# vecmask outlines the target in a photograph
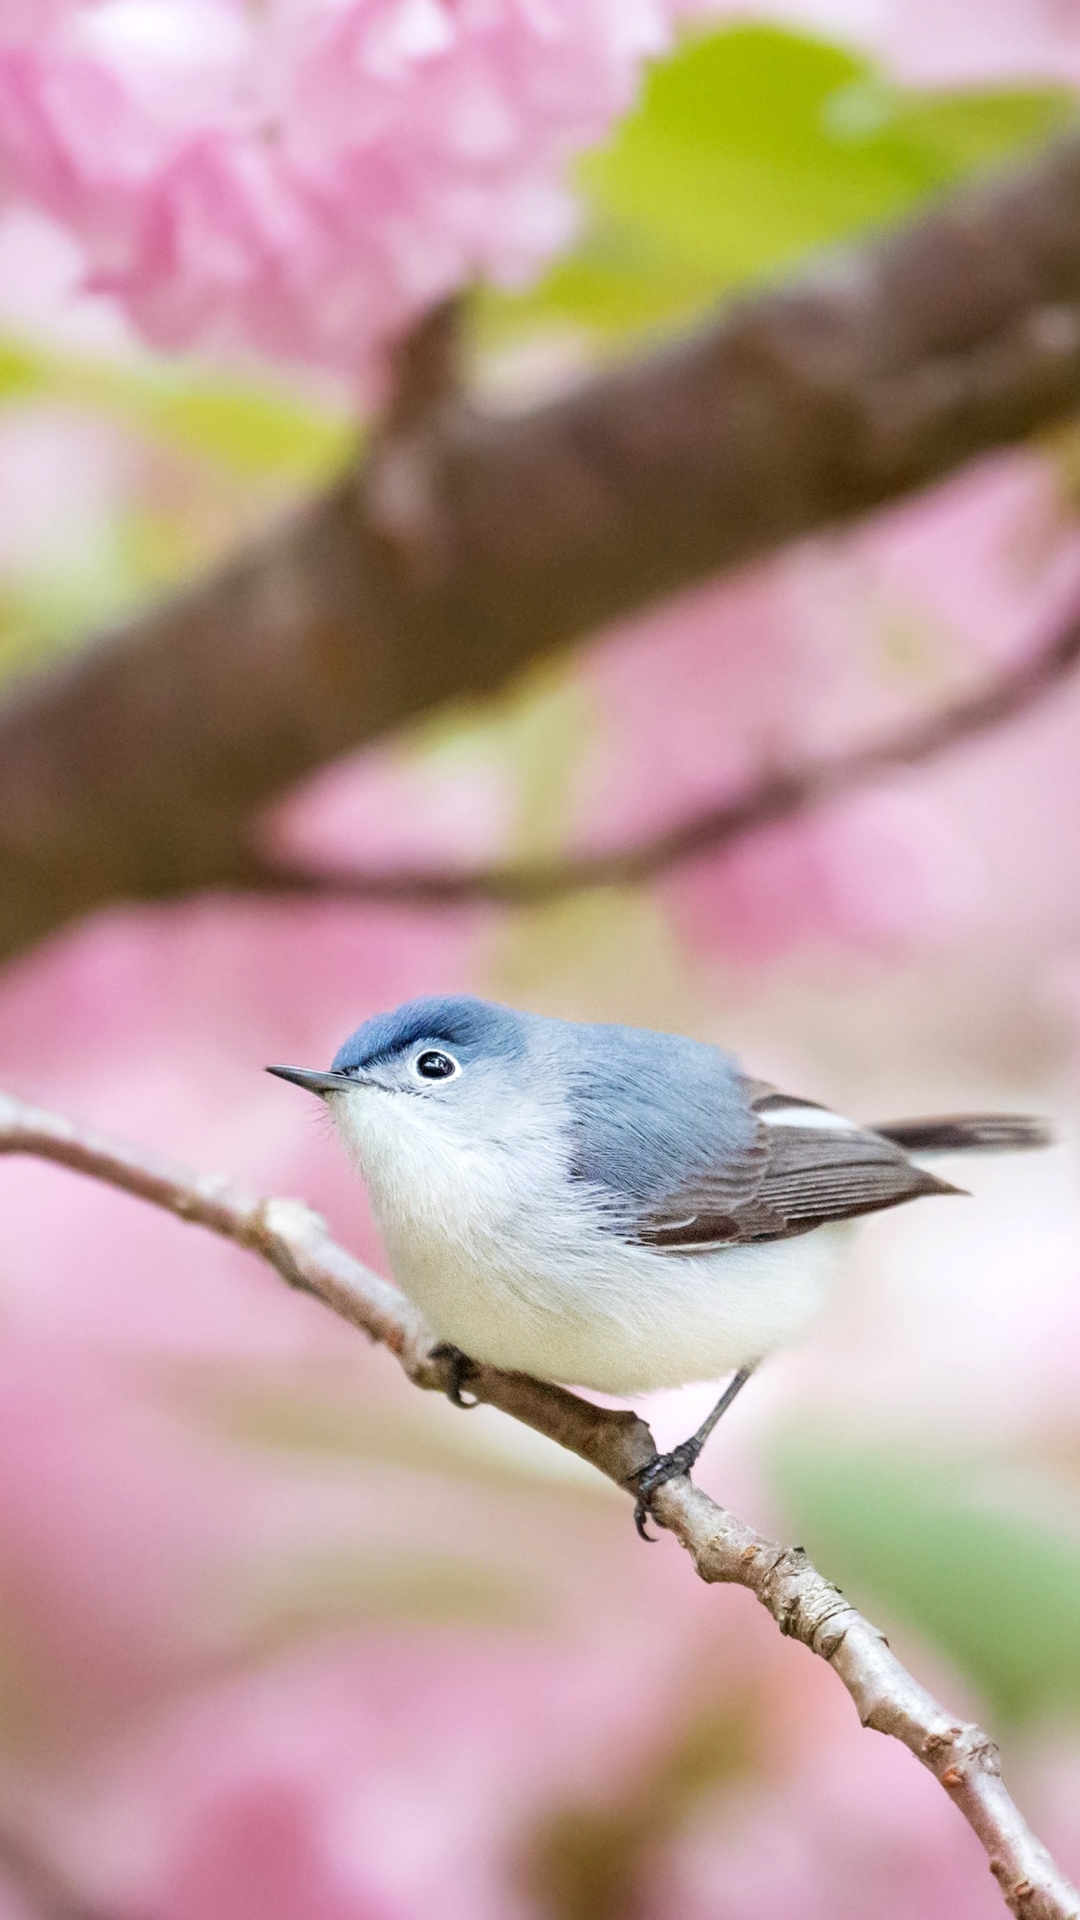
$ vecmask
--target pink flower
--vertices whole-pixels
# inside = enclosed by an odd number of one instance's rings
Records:
[[[423,307],[477,273],[512,282],[534,270],[572,232],[575,206],[561,179],[566,158],[601,135],[632,98],[641,58],[665,44],[665,0],[279,0],[257,11],[226,0],[58,0],[53,5],[10,9],[0,28],[0,175],[10,197],[27,199],[67,225],[85,250],[91,285],[114,292],[147,341],[163,347],[245,348],[320,364],[353,376],[369,368],[379,346]]]
[[[270,1774],[244,1782],[231,1794],[223,1793],[205,1810],[203,1824],[173,1866],[157,1896],[159,1912],[179,1920],[299,1920],[378,1920],[389,1912],[386,1904],[355,1883],[339,1868],[326,1841],[327,1816],[316,1794],[301,1782]]]
[[[584,673],[601,715],[600,748],[581,780],[582,837],[592,846],[630,844],[742,792],[765,772],[836,758],[982,686],[1052,634],[1076,601],[1080,544],[1055,507],[1053,470],[1028,453],[993,459],[851,531],[812,540],[736,577],[691,593],[615,629],[586,657]],[[694,946],[752,966],[806,944],[890,958],[952,942],[979,929],[1011,947],[1025,926],[1030,939],[1073,935],[1079,903],[1074,882],[1075,692],[1068,688],[1017,724],[794,819],[760,830],[665,877],[664,892]]]

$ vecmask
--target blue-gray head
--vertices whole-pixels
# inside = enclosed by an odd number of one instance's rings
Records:
[[[396,1129],[469,1152],[482,1147],[500,1155],[535,1152],[540,1141],[560,1156],[569,1177],[642,1204],[675,1190],[691,1171],[744,1144],[754,1130],[737,1067],[728,1055],[678,1036],[612,1025],[587,1025],[544,1018],[463,996],[430,996],[369,1019],[343,1043],[329,1072],[276,1067],[269,1070],[322,1096],[368,1173],[368,1146],[385,1158],[385,1141]]]
[[[339,1048],[329,1071],[274,1066],[267,1070],[322,1096],[347,1095],[362,1087],[413,1095],[446,1094],[452,1081],[464,1084],[465,1070],[500,1062],[508,1066],[523,1055],[525,1015],[466,996],[430,996],[408,1002],[391,1012],[374,1016],[353,1032]]]

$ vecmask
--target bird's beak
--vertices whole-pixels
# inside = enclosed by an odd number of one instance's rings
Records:
[[[355,1075],[278,1065],[273,1065],[266,1068],[269,1073],[293,1083],[310,1092],[320,1096],[354,1088],[358,1083]]]

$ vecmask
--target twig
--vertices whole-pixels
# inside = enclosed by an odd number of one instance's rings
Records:
[[[814,529],[849,521],[1067,413],[1080,397],[1080,139],[1072,136],[1019,167],[945,199],[896,231],[732,304],[694,334],[604,371],[558,401],[512,416],[486,415],[448,398],[440,323],[419,330],[412,392],[430,409],[422,432],[413,405],[373,437],[371,472],[359,461],[295,517],[207,578],[21,685],[0,712],[0,957],[108,900],[162,898],[242,882],[253,818],[307,772],[449,700],[490,695],[525,667],[602,625]]]
[[[684,1477],[667,1483],[655,1496],[655,1515],[686,1548],[703,1580],[745,1585],[771,1614],[782,1632],[799,1640],[831,1665],[850,1692],[863,1724],[901,1740],[942,1784],[983,1844],[1001,1891],[1017,1920],[1080,1920],[1080,1897],[1027,1826],[1002,1783],[997,1748],[978,1727],[958,1721],[908,1674],[881,1636],[814,1568],[802,1550],[773,1543],[724,1510]],[[302,1288],[394,1353],[410,1379],[423,1389],[446,1390],[448,1363],[432,1356],[430,1335],[405,1297],[333,1242],[320,1218],[301,1201],[258,1196],[91,1131],[0,1094],[0,1153],[32,1154],[109,1183],[259,1253],[292,1285]],[[573,1451],[632,1494],[637,1474],[656,1452],[650,1429],[636,1413],[596,1407],[562,1388],[480,1365],[469,1377],[470,1392]]]
[[[395,565],[408,567],[417,596],[435,598],[444,589],[452,566],[452,552],[434,478],[438,470],[438,444],[462,413],[461,364],[463,302],[456,294],[428,311],[398,343],[391,365],[391,384],[387,403],[371,440],[367,461],[359,477],[359,491],[373,538]]]
[[[981,690],[882,738],[835,757],[761,774],[735,796],[625,848],[528,865],[496,865],[469,869],[343,870],[302,868],[273,858],[254,857],[242,884],[255,891],[374,900],[429,906],[481,900],[506,905],[535,904],[582,889],[638,884],[704,855],[717,852],[753,832],[800,815],[845,792],[871,783],[896,770],[921,764],[1024,713],[1066,679],[1080,661],[1080,618],[1078,614],[1046,644]]]

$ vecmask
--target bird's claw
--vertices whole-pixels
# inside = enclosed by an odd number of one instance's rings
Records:
[[[463,1398],[462,1388],[475,1370],[475,1364],[468,1355],[450,1343],[440,1343],[431,1349],[429,1358],[446,1360],[448,1377],[445,1392],[452,1404],[466,1411],[480,1403],[474,1398]]]
[[[666,1454],[658,1454],[634,1476],[636,1496],[634,1519],[638,1534],[645,1541],[655,1544],[656,1536],[647,1533],[646,1522],[651,1513],[651,1502],[656,1491],[670,1480],[689,1474],[701,1449],[692,1442],[684,1442]]]

